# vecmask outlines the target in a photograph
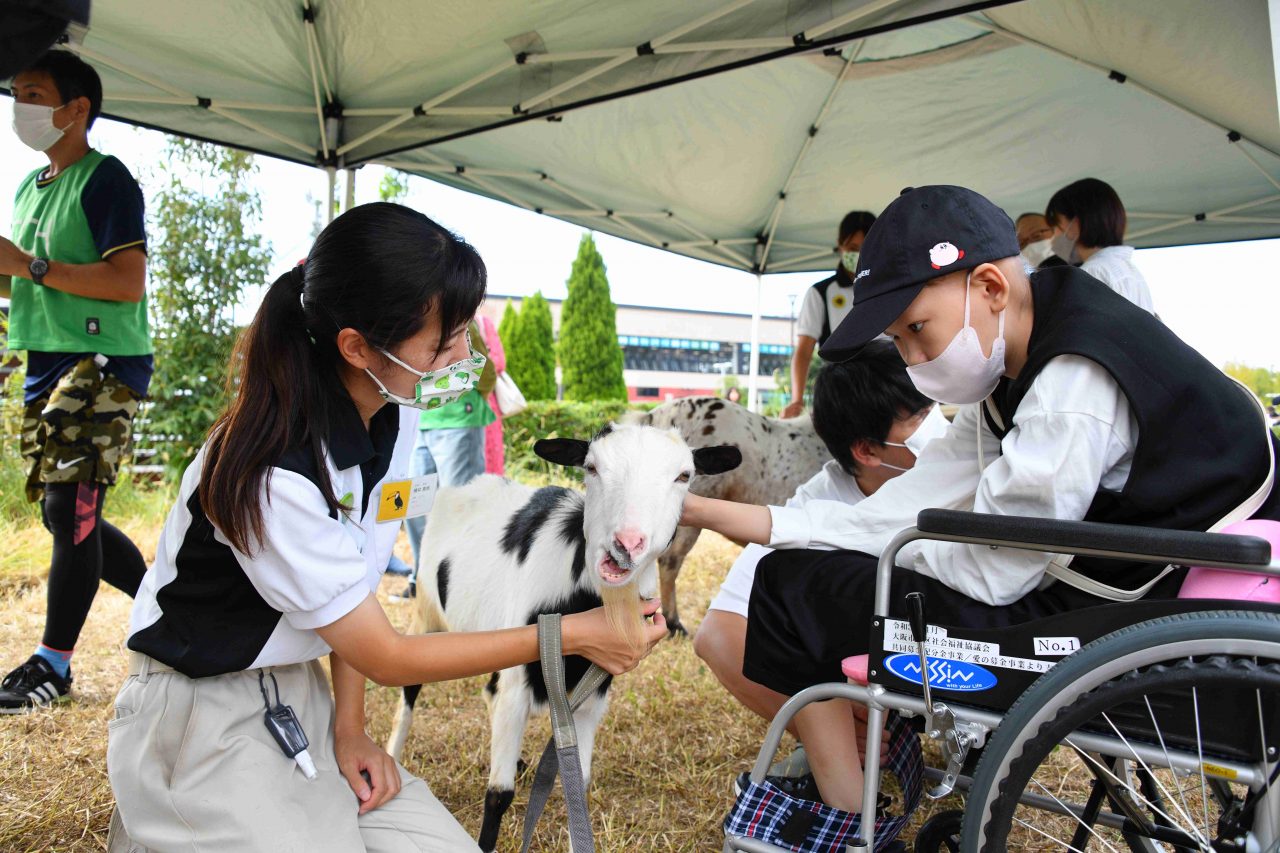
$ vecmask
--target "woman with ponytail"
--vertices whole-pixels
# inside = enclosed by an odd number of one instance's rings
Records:
[[[367,679],[383,685],[407,685],[485,674],[538,660],[536,628],[405,636],[393,629],[374,594],[399,529],[400,515],[380,520],[402,481],[407,479],[418,411],[442,405],[469,388],[483,364],[465,331],[485,293],[485,265],[472,247],[422,214],[396,204],[358,206],[334,220],[318,237],[305,262],[274,281],[232,358],[233,398],[185,476],[132,612],[129,636],[130,670],[109,726],[108,769],[117,804],[109,850],[218,851],[460,851],[476,846],[420,779],[411,776],[365,734],[364,698]],[[629,671],[667,631],[659,613],[642,650],[631,651],[597,610],[564,618],[565,652],[584,656],[614,673]],[[329,655],[332,693],[318,658]]]

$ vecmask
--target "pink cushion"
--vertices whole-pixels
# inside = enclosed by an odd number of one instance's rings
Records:
[[[842,662],[842,671],[848,678],[857,683],[864,685],[868,684],[868,669],[869,655],[864,654],[845,658]]]
[[[1188,572],[1178,596],[1185,599],[1216,599],[1269,602],[1280,604],[1280,578],[1214,568],[1193,567]],[[1230,534],[1255,536],[1271,542],[1273,555],[1280,552],[1280,522],[1264,520],[1247,520],[1227,526],[1220,532]]]

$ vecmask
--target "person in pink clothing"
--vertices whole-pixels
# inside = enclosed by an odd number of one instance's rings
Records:
[[[504,415],[497,402],[496,393],[491,392],[486,400],[497,417],[494,421],[485,427],[485,473],[504,475],[505,457],[502,419]],[[482,335],[489,352],[489,359],[499,374],[505,371],[506,366],[504,349],[496,327],[491,319],[486,316],[479,316]]]

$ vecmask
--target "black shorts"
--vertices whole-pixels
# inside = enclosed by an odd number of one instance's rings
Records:
[[[877,559],[864,553],[845,551],[775,550],[758,564],[750,599],[743,672],[747,678],[789,696],[815,684],[845,680],[840,663],[846,657],[870,653]],[[974,628],[1001,628],[1072,610],[1112,603],[1060,582],[1005,606],[991,606],[970,598],[927,576],[896,567],[892,574],[889,615],[906,620],[905,595],[916,590],[925,594],[928,620],[934,624]],[[1172,572],[1148,593],[1147,598],[1176,598],[1184,572]]]

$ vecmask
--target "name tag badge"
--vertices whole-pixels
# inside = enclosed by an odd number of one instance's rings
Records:
[[[438,488],[438,475],[433,473],[408,480],[388,482],[382,486],[376,520],[380,523],[396,521],[428,515]]]

